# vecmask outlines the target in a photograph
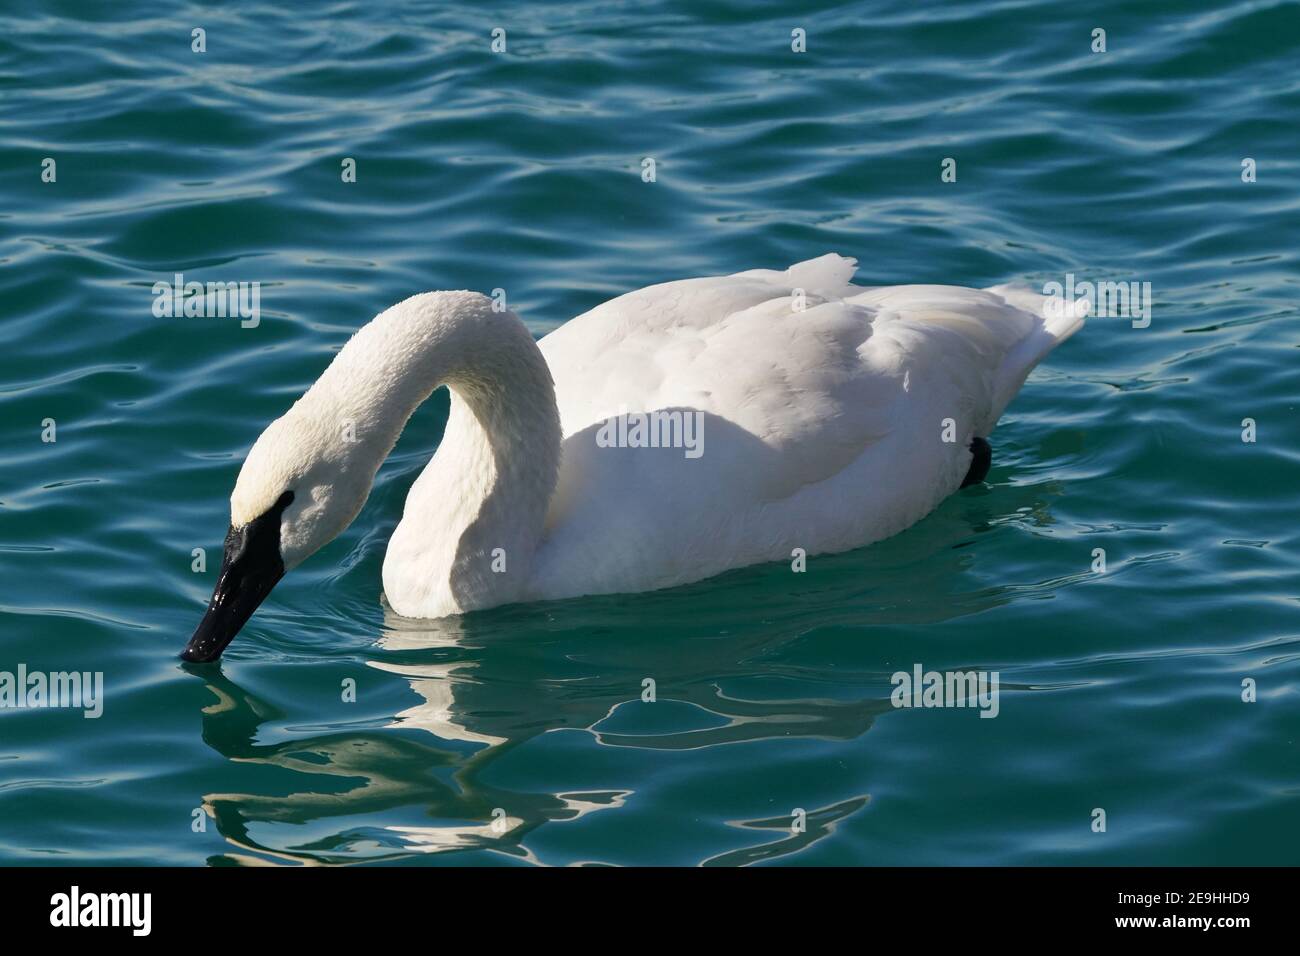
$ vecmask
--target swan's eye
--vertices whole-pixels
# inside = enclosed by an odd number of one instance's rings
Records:
[[[295,496],[293,490],[286,490],[279,498],[268,512],[268,514],[281,514],[293,501]]]

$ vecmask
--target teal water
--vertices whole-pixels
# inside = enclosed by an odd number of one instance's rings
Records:
[[[124,3],[7,5],[0,19],[0,669],[103,671],[104,711],[0,709],[0,863],[214,864],[390,861],[467,864],[1282,864],[1300,862],[1300,644],[1298,316],[1300,7],[1293,3],[1056,4],[1008,0],[951,3],[760,3],[366,4],[156,6]],[[283,581],[218,667],[185,668],[176,659],[211,594],[237,468],[253,439],[315,378],[352,331],[390,303],[427,288],[501,289],[538,335],[613,295],[659,281],[789,264],[831,250],[859,258],[861,283],[939,282],[978,286],[1076,276],[1153,283],[1151,326],[1099,316],[1036,371],[995,432],[991,476],[898,537],[854,553],[742,570],[679,590],[514,607],[422,624],[384,615],[379,566],[406,492],[442,433],[445,393],[417,414],[352,528]],[[890,707],[891,673],[913,667],[1000,671],[1000,713]],[[199,281],[260,281],[262,320],[154,317],[151,287],[179,272]],[[507,53],[489,52],[493,27],[506,28]],[[1090,51],[1092,28],[1107,30],[1107,53]],[[943,158],[957,159],[957,182],[940,182]],[[642,158],[656,158],[657,182],[641,182]],[[341,182],[342,158],[357,160],[357,182]],[[190,29],[202,26],[208,51],[192,53]],[[796,27],[807,30],[807,53],[790,51]],[[191,570],[193,548],[207,549],[207,571]]]

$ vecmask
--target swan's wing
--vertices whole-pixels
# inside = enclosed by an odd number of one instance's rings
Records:
[[[557,399],[566,438],[620,413],[678,408],[693,409],[727,420],[782,455],[782,466],[764,482],[764,496],[781,496],[836,473],[892,429],[919,426],[921,406],[946,409],[967,437],[986,436],[1029,372],[1047,351],[1083,322],[1071,316],[1053,327],[1043,321],[1039,296],[1006,289],[981,290],[944,286],[898,286],[863,289],[850,285],[856,261],[829,254],[782,271],[761,270],[661,284],[620,296],[567,323],[539,343],[556,381]]]
[[[972,436],[987,437],[1033,367],[1053,348],[1083,326],[1088,303],[1053,312],[1051,300],[1028,289],[1000,285],[986,290],[934,285],[905,285],[873,288],[854,293],[846,301],[875,312],[873,352],[880,362],[901,362],[926,389],[941,390],[954,406],[953,417],[964,426],[968,420]]]
[[[621,413],[687,408],[727,422],[766,444],[785,458],[782,468],[765,474],[764,497],[779,497],[841,469],[890,428],[890,405],[901,389],[891,375],[866,375],[862,351],[872,334],[873,311],[844,301],[841,296],[856,291],[848,284],[854,261],[828,255],[780,273],[762,270],[729,276],[684,280],[649,287],[606,302],[545,337],[539,344],[552,370],[565,438]]]
[[[565,438],[560,481],[548,515],[548,546],[539,563],[538,593],[562,593],[569,579],[582,578],[591,592],[644,589],[692,580],[726,568],[788,556],[793,545],[815,552],[859,546],[907,527],[956,489],[970,464],[970,438],[986,435],[1035,362],[1083,320],[1045,321],[1033,297],[943,286],[853,287],[853,261],[830,255],[777,272],[764,270],[657,285],[614,299],[564,325],[539,343],[553,372]],[[703,420],[703,455],[693,460],[673,450],[599,447],[598,427],[613,415],[670,409],[698,412]]]

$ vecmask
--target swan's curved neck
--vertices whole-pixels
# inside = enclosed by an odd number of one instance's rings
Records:
[[[383,571],[385,592],[394,610],[406,616],[433,617],[510,601],[524,592],[558,474],[561,433],[553,383],[546,361],[525,325],[512,313],[493,311],[491,300],[474,292],[426,293],[392,307],[356,334],[315,386],[344,402],[338,416],[354,418],[356,429],[355,460],[343,466],[369,470],[369,480],[392,448],[410,415],[440,384],[452,391],[451,411],[441,446],[409,492],[402,519],[389,544]]]

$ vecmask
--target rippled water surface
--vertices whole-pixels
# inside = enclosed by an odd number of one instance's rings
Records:
[[[157,5],[125,3],[9,5],[0,20],[0,669],[103,671],[106,701],[98,721],[69,710],[0,710],[0,862],[56,863],[915,864],[1293,863],[1300,860],[1299,368],[1297,362],[1300,7],[1293,3],[791,3],[317,4]],[[663,280],[785,265],[829,250],[858,257],[860,282],[990,284],[1077,276],[1152,282],[1151,326],[1098,317],[1035,372],[996,430],[989,484],[962,491],[909,531],[863,551],[811,559],[806,574],[764,565],[677,590],[515,607],[423,624],[387,616],[380,599],[381,558],[407,490],[442,434],[445,393],[416,415],[355,525],[281,584],[219,666],[184,669],[176,658],[210,595],[236,469],[254,438],[314,379],[351,332],[386,305],[426,288],[501,289],[539,335],[614,294]],[[1001,713],[890,707],[891,674],[915,665],[1000,671]],[[261,322],[153,316],[151,286],[179,271],[188,279],[261,282]],[[489,51],[493,27],[506,29],[507,53]],[[957,182],[939,181],[944,157],[958,160]],[[656,158],[657,183],[641,182],[642,158]],[[792,29],[807,30],[807,53],[791,52]],[[192,28],[206,29],[206,53],[191,52]],[[343,158],[357,160],[357,182],[341,182]],[[1242,182],[1242,159],[1257,161],[1257,183]],[[1107,53],[1090,51],[1096,27],[1107,30]]]

